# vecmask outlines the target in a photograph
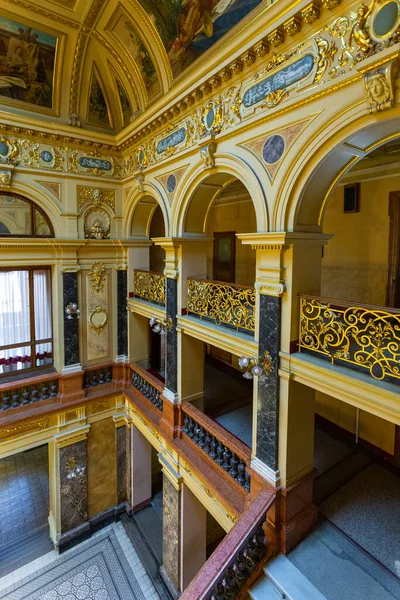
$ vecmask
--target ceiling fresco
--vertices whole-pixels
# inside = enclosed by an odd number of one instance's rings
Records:
[[[54,77],[56,69],[56,54],[58,41],[57,37],[36,28],[25,22],[16,22],[4,16],[0,16],[0,101],[12,103],[28,103],[39,108],[54,109]]]
[[[260,4],[262,0],[140,0],[141,4],[155,25],[166,49],[171,65],[174,78],[179,75],[194,61],[226,34],[255,8]]]
[[[87,119],[88,124],[98,127],[103,127],[113,129],[112,115],[107,97],[106,96],[104,85],[101,80],[97,67],[93,65],[88,104]]]

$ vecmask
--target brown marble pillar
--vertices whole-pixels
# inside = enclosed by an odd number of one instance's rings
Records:
[[[176,471],[168,465],[162,457],[159,458],[163,466],[163,563],[160,569],[160,573],[167,587],[174,598],[179,597],[181,582],[181,493],[182,479]]]
[[[60,485],[61,534],[64,534],[84,524],[88,518],[88,501],[87,470],[87,449],[86,439],[59,448]]]
[[[124,420],[115,422],[116,430],[116,460],[117,482],[117,505],[127,504],[127,510],[130,511],[131,507],[131,432],[130,425]]]

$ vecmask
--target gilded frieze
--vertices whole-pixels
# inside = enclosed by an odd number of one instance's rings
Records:
[[[253,115],[271,110],[321,85],[326,91],[337,77],[351,73],[365,59],[382,51],[399,41],[400,10],[395,19],[384,28],[383,19],[380,12],[383,7],[375,0],[368,5],[360,3],[357,10],[349,11],[331,21],[306,41],[296,45],[290,51],[268,55],[270,47],[280,45],[284,35],[296,36],[303,20],[306,24],[314,23],[319,17],[322,5],[312,2],[302,9],[301,13],[287,21],[282,30],[278,28],[272,32],[253,49],[231,63],[229,67],[206,83],[208,87],[198,88],[135,136],[144,138],[155,129],[160,129],[164,123],[173,120],[149,141],[143,141],[125,156],[122,169],[122,177],[132,176],[138,169],[144,170],[152,165],[195,146],[209,148],[207,138],[220,135],[244,122]],[[365,77],[366,93],[372,99],[371,92],[381,94],[381,98],[368,102],[371,110],[380,110],[393,100],[384,81],[391,85],[387,75],[380,71],[373,79]],[[214,89],[218,89],[234,75],[240,74],[244,67],[250,67],[256,58],[264,62],[260,69],[249,77],[222,91],[188,113],[180,119],[175,117]],[[213,165],[210,152],[200,151],[206,169]],[[330,10],[340,5],[339,0],[323,0],[322,7]]]
[[[24,423],[23,424],[0,430],[0,442],[7,440],[13,439],[21,436],[25,434],[39,432],[43,430],[48,428],[49,424],[49,419],[43,419],[41,420]]]
[[[106,188],[97,188],[91,187],[77,186],[78,210],[79,211],[87,205],[92,204],[95,206],[100,206],[103,204],[107,205],[115,214],[115,200],[116,194],[115,190],[111,190]]]

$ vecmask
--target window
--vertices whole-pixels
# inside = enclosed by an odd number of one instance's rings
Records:
[[[32,267],[15,270],[0,270],[0,376],[14,372],[47,367],[53,364],[53,350],[51,304],[51,271],[49,267],[43,268]]]
[[[42,210],[32,202],[15,195],[0,193],[0,236],[29,237],[54,237],[53,229],[49,220]]]

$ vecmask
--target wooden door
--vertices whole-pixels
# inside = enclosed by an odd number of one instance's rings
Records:
[[[235,283],[235,271],[236,237],[235,232],[218,232],[214,234],[214,247],[213,270],[213,280]]]
[[[389,212],[390,222],[389,245],[389,260],[387,294],[387,306],[395,308],[400,308],[400,191],[390,192],[389,199]]]

